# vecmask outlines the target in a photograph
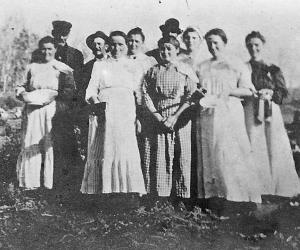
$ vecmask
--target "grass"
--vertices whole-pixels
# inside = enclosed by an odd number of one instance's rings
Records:
[[[189,210],[182,206],[173,206],[169,201],[148,202],[142,200],[139,206],[138,200],[125,197],[88,196],[77,193],[73,195],[62,190],[51,190],[23,191],[16,187],[15,180],[15,165],[20,143],[18,130],[11,130],[14,131],[6,140],[0,152],[1,169],[0,200],[0,248],[9,249],[164,249],[300,249],[300,210],[296,203],[290,203],[290,200],[277,197],[264,197],[265,204],[275,204],[279,207],[275,212],[259,220],[249,214],[254,204],[230,203],[225,203],[221,210],[222,216],[217,211],[203,210],[198,205]],[[292,201],[300,203],[300,197]]]
[[[253,204],[232,203],[226,202],[220,211],[212,211],[195,206],[191,210],[182,205],[174,206],[169,201],[147,202],[142,199],[140,205],[137,200],[126,197],[110,197],[88,196],[77,193],[71,196],[62,190],[39,190],[30,192],[19,189],[16,184],[15,168],[17,156],[20,149],[20,129],[19,121],[10,121],[12,129],[7,137],[3,138],[0,154],[0,249],[7,249],[148,249],[240,249],[250,249],[254,250],[265,249],[300,249],[300,216],[299,197],[292,200],[269,196],[264,198],[264,204],[276,205],[278,209],[260,219],[248,214],[254,208]],[[66,199],[61,199],[62,195]]]

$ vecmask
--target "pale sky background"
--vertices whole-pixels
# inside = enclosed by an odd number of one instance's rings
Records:
[[[240,57],[245,61],[249,58],[244,43],[245,36],[253,30],[259,30],[267,38],[266,51],[266,57],[283,68],[289,85],[295,87],[300,87],[300,42],[300,0],[159,0],[57,0],[0,0],[0,25],[4,24],[7,17],[13,15],[23,16],[25,21],[24,25],[32,31],[41,36],[48,35],[52,29],[51,22],[55,20],[67,20],[73,24],[69,40],[69,44],[86,51],[85,39],[88,35],[98,30],[102,30],[108,33],[113,30],[121,30],[127,33],[132,28],[138,26],[142,28],[146,36],[146,46],[150,48],[154,47],[161,33],[158,27],[168,18],[175,17],[180,21],[182,30],[189,25],[197,25],[204,32],[217,27],[224,29],[229,39],[228,46],[229,52]],[[206,51],[206,43],[202,43],[204,57],[210,56]]]

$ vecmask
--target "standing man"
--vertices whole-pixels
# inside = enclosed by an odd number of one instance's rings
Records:
[[[87,46],[91,49],[94,55],[94,58],[86,63],[83,67],[81,77],[81,82],[79,92],[80,97],[84,100],[85,96],[85,91],[88,85],[91,75],[94,63],[98,61],[104,60],[108,58],[108,56],[106,52],[108,48],[109,44],[108,41],[108,37],[105,33],[101,31],[97,31],[86,38],[86,42]]]
[[[74,71],[74,77],[76,85],[76,88],[78,88],[80,73],[83,66],[84,61],[83,54],[78,50],[72,47],[67,44],[67,40],[69,36],[71,28],[72,28],[72,24],[66,21],[62,21],[58,20],[52,22],[53,27],[52,34],[54,38],[55,42],[57,46],[57,50],[55,55],[55,59],[64,63],[71,67]]]
[[[172,36],[176,38],[182,33],[182,30],[178,27],[180,27],[179,21],[178,20],[174,18],[171,18],[167,20],[166,19],[165,24],[164,24],[159,27],[162,33],[162,37],[164,38],[170,36]],[[160,57],[159,49],[157,48],[150,51],[146,52],[146,55],[149,56],[154,57],[158,63],[162,63],[162,61]],[[179,50],[179,54],[186,50],[183,49],[181,47]]]
[[[77,121],[80,131],[81,138],[80,143],[80,148],[81,152],[85,160],[87,156],[88,134],[89,129],[92,131],[96,125],[93,123],[97,123],[97,117],[93,115],[89,115],[89,108],[85,100],[85,95],[91,76],[93,68],[95,62],[104,60],[108,58],[107,52],[108,46],[108,37],[105,33],[101,31],[97,31],[86,38],[86,42],[87,46],[91,49],[94,55],[94,58],[86,63],[82,69],[80,85],[78,85],[78,99],[79,107],[77,115],[78,118]]]
[[[69,36],[72,24],[66,21],[57,20],[52,22],[53,28],[52,33],[57,50],[55,54],[55,59],[64,63],[72,68],[74,77],[75,85],[74,92],[69,94],[72,95],[62,100],[57,108],[56,114],[53,120],[53,130],[55,137],[54,141],[57,145],[57,150],[55,154],[54,183],[54,187],[59,189],[58,190],[59,199],[65,200],[70,199],[79,189],[79,180],[82,176],[83,164],[80,152],[80,129],[77,123],[78,117],[77,113],[79,102],[78,90],[81,84],[80,77],[84,61],[82,53],[78,50],[68,45],[67,40]]]

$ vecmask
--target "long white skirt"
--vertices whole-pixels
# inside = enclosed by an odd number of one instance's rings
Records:
[[[264,181],[265,194],[277,195],[281,196],[292,197],[300,193],[300,183],[298,175],[297,175],[293,158],[292,152],[286,130],[285,129],[280,107],[272,101],[272,117],[270,122],[257,123],[254,114],[254,102],[249,100],[244,107],[246,120],[246,126],[256,161],[259,167],[261,180]]]
[[[17,175],[20,187],[24,187],[30,189],[32,189],[40,187],[40,177],[42,162],[44,165],[44,187],[51,189],[53,185],[53,145],[51,132],[52,128],[52,118],[54,117],[56,109],[56,102],[54,101],[49,104],[40,108],[29,105],[25,106],[22,128],[22,147],[17,162]]]
[[[89,194],[110,193],[135,193],[146,194],[141,167],[141,164],[135,131],[135,105],[132,93],[127,90],[117,89],[112,89],[106,106],[105,115],[97,117],[90,115],[89,124],[88,153],[85,167],[84,176],[82,181],[81,192]]]
[[[241,102],[238,98],[231,97],[226,101],[219,99],[215,107],[202,110],[200,114],[200,119],[197,123],[198,128],[198,164],[197,168],[198,176],[198,198],[224,197],[228,200],[240,202],[246,202],[250,201],[260,203],[261,201],[261,188],[254,160],[246,130],[245,125],[243,108]]]

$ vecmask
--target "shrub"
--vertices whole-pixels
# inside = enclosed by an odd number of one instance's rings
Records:
[[[20,130],[17,130],[10,134],[9,136],[5,137],[1,137],[2,143],[0,144],[2,144],[0,148],[0,181],[8,183],[12,182],[16,182],[16,166],[18,155],[20,151],[21,141],[21,135]]]
[[[22,102],[17,99],[16,100],[15,93],[11,92],[8,93],[5,93],[5,96],[4,94],[0,96],[0,107],[6,110],[10,110],[16,107],[20,107],[24,104]]]

